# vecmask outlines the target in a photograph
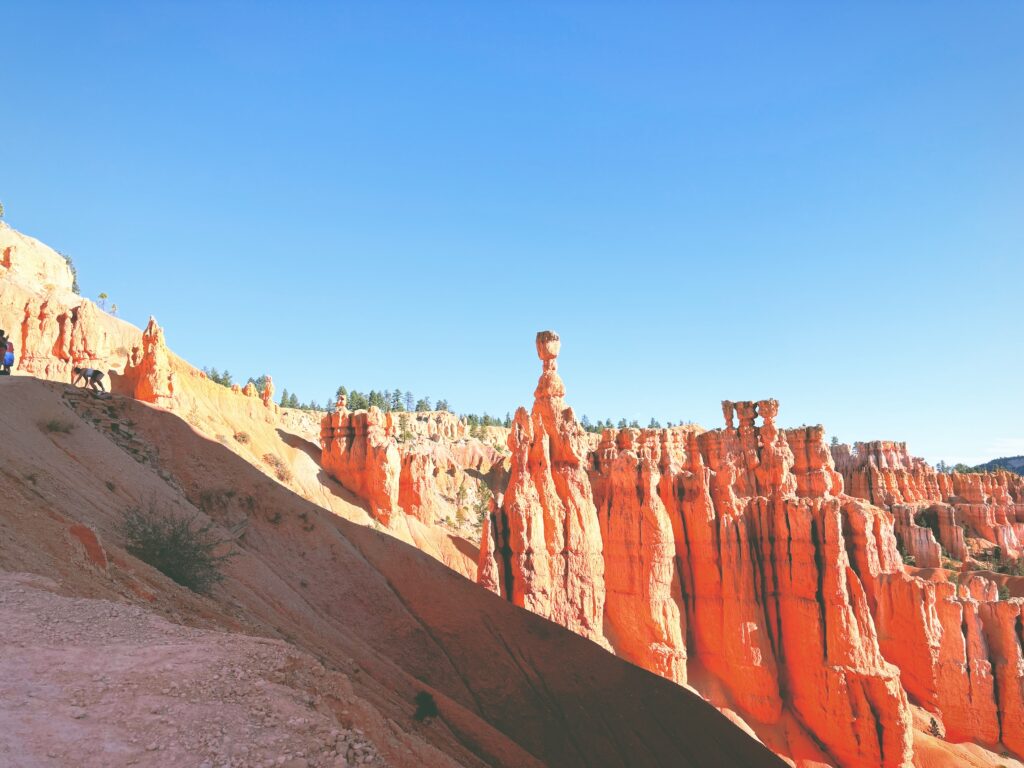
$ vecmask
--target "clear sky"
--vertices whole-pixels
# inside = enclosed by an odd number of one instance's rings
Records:
[[[928,459],[973,462],[1024,450],[1021,302],[1024,269],[1024,3],[555,3],[4,2],[1,23],[0,193],[11,225],[75,257],[85,295],[107,292],[126,318],[140,325],[153,313],[165,327],[170,347],[195,364],[229,369],[238,379],[265,372],[304,400],[324,401],[338,387],[400,389],[447,399],[459,411],[502,414],[530,401],[540,368],[532,340],[537,329],[553,328],[562,335],[561,371],[577,414],[721,424],[720,399],[779,398],[781,424],[822,423],[842,440],[900,438]]]

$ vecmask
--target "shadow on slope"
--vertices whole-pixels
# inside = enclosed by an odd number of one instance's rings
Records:
[[[780,760],[693,693],[614,657],[594,644],[488,593],[419,551],[385,534],[343,520],[280,486],[220,444],[203,438],[175,415],[116,397],[116,410],[150,451],[143,459],[119,447],[100,430],[81,422],[70,433],[48,432],[36,423],[49,418],[75,418],[62,400],[62,386],[23,380],[0,385],[0,421],[8,438],[0,444],[0,463],[7,500],[0,540],[0,566],[57,578],[70,592],[143,601],[177,621],[282,637],[353,677],[364,695],[390,716],[395,729],[423,729],[428,740],[467,765],[531,765],[531,755],[551,766],[710,766],[783,765]],[[210,599],[191,594],[112,545],[121,511],[144,500],[188,514],[199,508],[225,530],[243,531],[235,541],[240,554],[226,568],[227,578]],[[98,531],[111,560],[106,569],[79,554],[67,532],[77,523]],[[419,689],[434,693],[441,715],[431,726],[414,722],[412,700]]]

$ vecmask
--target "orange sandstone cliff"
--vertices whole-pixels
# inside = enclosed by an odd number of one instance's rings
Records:
[[[909,547],[938,567],[939,543],[928,539],[929,529],[880,505],[948,503],[991,539],[1012,544],[1020,482],[1012,478],[945,476],[905,455],[905,445],[877,444],[874,463],[827,448],[822,426],[779,429],[777,401],[722,403],[727,427],[709,432],[696,428],[606,430],[595,450],[587,451],[556,371],[558,336],[546,331],[537,337],[543,370],[532,413],[519,409],[510,435],[511,471],[507,492],[489,516],[481,541],[477,580],[492,591],[608,646],[625,658],[677,683],[688,683],[753,728],[770,747],[797,763],[851,766],[908,766],[936,747],[917,720],[931,716],[948,742],[974,742],[990,755],[1007,750],[1019,754],[1024,673],[1020,600],[1000,600],[994,582],[977,575],[963,578],[961,586],[908,574],[903,561]],[[955,521],[946,514],[943,539],[964,546]]]

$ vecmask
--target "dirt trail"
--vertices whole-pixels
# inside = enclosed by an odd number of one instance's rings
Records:
[[[52,593],[57,584],[36,576],[0,573],[0,734],[0,764],[13,768],[35,766],[74,766],[102,768],[120,765],[201,766],[332,766],[365,765],[374,768],[390,765],[352,722],[354,695],[349,680],[283,642],[182,627],[153,616],[140,607],[99,600],[68,598]]]

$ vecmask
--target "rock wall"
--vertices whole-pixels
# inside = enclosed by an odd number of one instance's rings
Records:
[[[986,473],[940,473],[921,459],[909,455],[906,444],[888,441],[832,446],[836,466],[842,473],[848,493],[888,509],[906,508],[917,514],[921,509],[938,518],[934,533],[938,541],[951,557],[962,560],[971,556],[962,533],[957,533],[953,528],[962,527],[970,535],[999,546],[1002,560],[1012,560],[1024,556],[1024,477],[1005,471]],[[930,547],[924,540],[915,541],[907,540],[912,554]],[[924,535],[907,528],[906,535],[911,538]]]
[[[382,412],[375,406],[368,409],[351,412],[343,408],[324,417],[321,430],[321,466],[341,483],[366,501],[374,518],[388,526],[393,515],[399,511],[400,478],[402,462],[394,436],[395,432],[392,414]]]
[[[964,576],[964,587],[905,574],[898,540],[923,568],[941,566],[942,547],[955,553],[966,547],[958,517],[983,504],[979,525],[1014,526],[1017,484],[1012,480],[942,475],[907,453],[905,444],[880,442],[829,451],[822,427],[777,428],[777,401],[723,403],[725,429],[607,430],[589,453],[584,449],[556,371],[557,335],[539,334],[538,351],[544,365],[532,412],[518,410],[509,440],[512,455],[509,491],[490,514],[481,543],[477,581],[508,599],[568,626],[641,666],[682,684],[697,664],[727,689],[731,708],[766,737],[792,717],[810,734],[827,761],[844,766],[911,766],[912,717],[907,691],[942,723],[948,740],[968,740],[1018,751],[1024,676],[1019,600],[999,600],[992,582]],[[845,493],[844,475],[860,494]]]
[[[591,478],[603,545],[605,582],[605,634],[619,656],[681,684],[687,681],[685,633],[685,614],[671,517],[661,497],[658,486],[674,456],[671,443],[682,439],[681,431],[650,432],[606,430],[594,456]]]
[[[122,370],[127,363],[131,348],[139,344],[140,330],[102,311],[92,302],[72,292],[73,277],[67,262],[60,254],[36,240],[25,236],[0,221],[0,326],[15,345],[15,371],[53,380],[70,381],[72,368],[76,366],[92,367],[104,370]]]
[[[386,413],[373,406],[368,410],[348,411],[346,400],[341,399],[335,412],[324,415],[320,435],[322,467],[347,488],[366,501],[371,515],[385,525],[390,525],[396,513],[404,513],[429,526],[441,521],[467,515],[477,501],[481,483],[498,488],[503,487],[503,456],[491,446],[474,439],[449,440],[448,434],[466,434],[465,426],[452,414],[443,411],[420,414]],[[399,426],[408,433],[405,440],[400,440]]]

